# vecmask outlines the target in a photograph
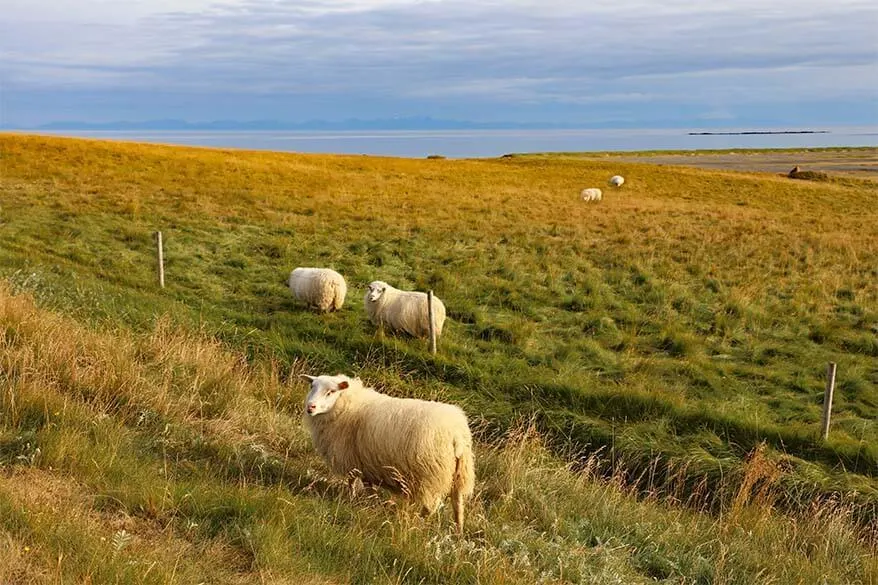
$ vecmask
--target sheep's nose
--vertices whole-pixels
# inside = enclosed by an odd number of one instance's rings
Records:
[[[307,407],[307,411],[310,415],[311,414],[316,410],[316,405],[312,404],[308,404]]]

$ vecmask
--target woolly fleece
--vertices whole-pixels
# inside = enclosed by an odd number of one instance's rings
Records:
[[[289,287],[295,298],[321,311],[339,310],[343,305],[347,290],[347,286],[343,276],[334,270],[323,268],[308,268],[298,267],[291,272],[288,282]]]
[[[403,291],[395,288],[382,281],[373,281],[368,287],[364,300],[364,305],[367,315],[374,325],[385,325],[394,330],[403,331],[415,337],[424,338],[429,335],[429,320],[426,293],[413,291]],[[433,298],[434,320],[434,327],[437,338],[441,335],[446,315],[445,305],[435,294]],[[377,287],[383,288],[383,292],[377,300],[371,300],[372,291]]]
[[[359,474],[364,481],[385,486],[409,497],[427,513],[433,512],[447,495],[451,494],[456,523],[462,530],[464,501],[473,494],[475,477],[471,435],[466,415],[458,406],[438,402],[390,397],[365,386],[359,378],[326,375],[312,378],[311,390],[306,400],[305,426],[309,432],[316,450],[333,472],[350,476]],[[308,409],[316,411],[309,416]]]

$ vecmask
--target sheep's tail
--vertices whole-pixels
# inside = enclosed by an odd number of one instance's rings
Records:
[[[459,532],[463,533],[464,521],[464,502],[473,494],[475,480],[474,459],[470,443],[459,439],[455,443],[455,449],[456,463],[452,483],[451,495],[455,520]]]

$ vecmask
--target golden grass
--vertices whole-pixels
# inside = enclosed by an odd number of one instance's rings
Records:
[[[878,262],[878,215],[873,204],[877,188],[865,182],[857,189],[835,184],[793,182],[781,177],[600,161],[506,159],[477,161],[417,160],[199,149],[0,134],[4,183],[11,185],[6,211],[41,202],[77,215],[89,212],[121,213],[149,219],[154,225],[173,224],[178,217],[211,217],[218,221],[268,222],[296,228],[303,238],[322,238],[333,233],[364,229],[382,239],[408,238],[473,239],[490,250],[507,240],[532,238],[554,230],[550,245],[575,247],[585,253],[593,246],[617,249],[620,255],[639,255],[645,268],[672,256],[679,264],[706,266],[713,277],[733,284],[743,299],[761,298],[767,290],[780,285],[817,310],[828,311],[832,295],[842,287],[861,284]],[[583,205],[576,195],[584,185],[604,186],[607,175],[618,170],[630,178],[621,192],[606,189],[608,202],[599,206]],[[864,302],[878,302],[873,286]],[[761,278],[750,278],[755,267],[764,272]]]
[[[792,478],[822,485],[845,474],[831,468],[834,449],[855,463],[875,435],[871,356],[878,291],[877,187],[865,181],[805,183],[762,174],[715,172],[605,160],[506,159],[477,161],[413,160],[196,149],[11,135],[0,135],[0,257],[15,286],[68,313],[61,317],[0,290],[0,458],[6,474],[0,488],[0,555],[14,580],[32,571],[36,582],[56,582],[59,569],[66,580],[170,582],[177,578],[283,582],[629,582],[815,582],[875,582],[875,548],[849,503],[823,500],[805,515],[778,513],[778,491]],[[654,469],[615,468],[608,483],[588,473],[573,474],[541,445],[542,437],[529,427],[479,448],[480,489],[465,540],[445,538],[446,518],[423,522],[382,496],[350,501],[342,481],[325,475],[298,423],[302,386],[287,384],[296,373],[327,366],[365,374],[389,393],[458,400],[495,435],[515,413],[542,413],[548,422],[583,405],[583,423],[613,428],[612,445],[641,445],[643,457],[665,448],[679,458]],[[408,286],[434,288],[455,312],[436,359],[411,340],[374,337],[358,314],[357,284],[382,275]],[[805,434],[820,416],[811,371],[821,372],[826,359],[843,360],[846,376],[832,441],[814,456],[810,439],[799,439],[802,456],[724,444],[717,428],[742,424],[738,437],[772,424],[776,446]],[[350,310],[318,319],[285,301],[284,272],[304,260],[340,264],[352,285]],[[169,288],[158,293],[152,286],[150,230],[167,231]],[[131,518],[133,539],[104,570],[99,565],[114,518]],[[602,205],[584,205],[577,193],[619,172],[629,179],[622,191],[607,190]],[[716,461],[727,477],[693,486],[688,455]],[[728,493],[718,516],[696,514],[672,503],[700,505],[716,492]],[[645,502],[636,475],[679,476]],[[874,476],[850,474],[852,485],[874,494]],[[45,501],[26,494],[36,479],[52,487]],[[52,493],[68,494],[74,507],[53,512]],[[37,510],[47,521],[33,522],[15,510]],[[158,559],[149,574],[131,558]],[[74,534],[64,543],[57,525]]]

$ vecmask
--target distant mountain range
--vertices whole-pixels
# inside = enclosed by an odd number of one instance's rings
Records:
[[[827,132],[806,129],[774,130],[760,130],[760,126],[771,128],[778,124],[681,124],[678,120],[654,121],[644,126],[643,121],[619,120],[589,123],[515,122],[504,121],[494,122],[477,122],[466,120],[438,119],[426,116],[371,119],[352,118],[338,121],[314,120],[295,122],[269,119],[244,121],[236,120],[193,121],[175,119],[157,119],[141,121],[129,121],[93,122],[73,120],[67,121],[56,121],[40,125],[24,126],[0,122],[0,129],[20,130],[75,131],[262,131],[395,131],[488,130],[567,130],[646,129],[691,129],[695,127],[736,129],[746,126],[756,126],[757,130],[750,130],[745,133],[808,133]],[[713,134],[714,132],[699,132],[696,134]]]
[[[461,130],[522,129],[556,129],[582,127],[565,124],[537,123],[493,122],[486,123],[458,120],[438,119],[427,117],[406,117],[402,118],[372,119],[350,119],[338,121],[314,120],[303,122],[293,122],[274,120],[256,120],[248,121],[222,120],[197,122],[175,119],[163,119],[143,121],[86,122],[82,121],[58,121],[38,126],[33,129],[48,130],[99,130],[138,131],[151,130],[196,131],[200,130],[217,131],[272,131],[295,130],[336,131],[376,130]],[[611,127],[620,127],[617,123]]]

